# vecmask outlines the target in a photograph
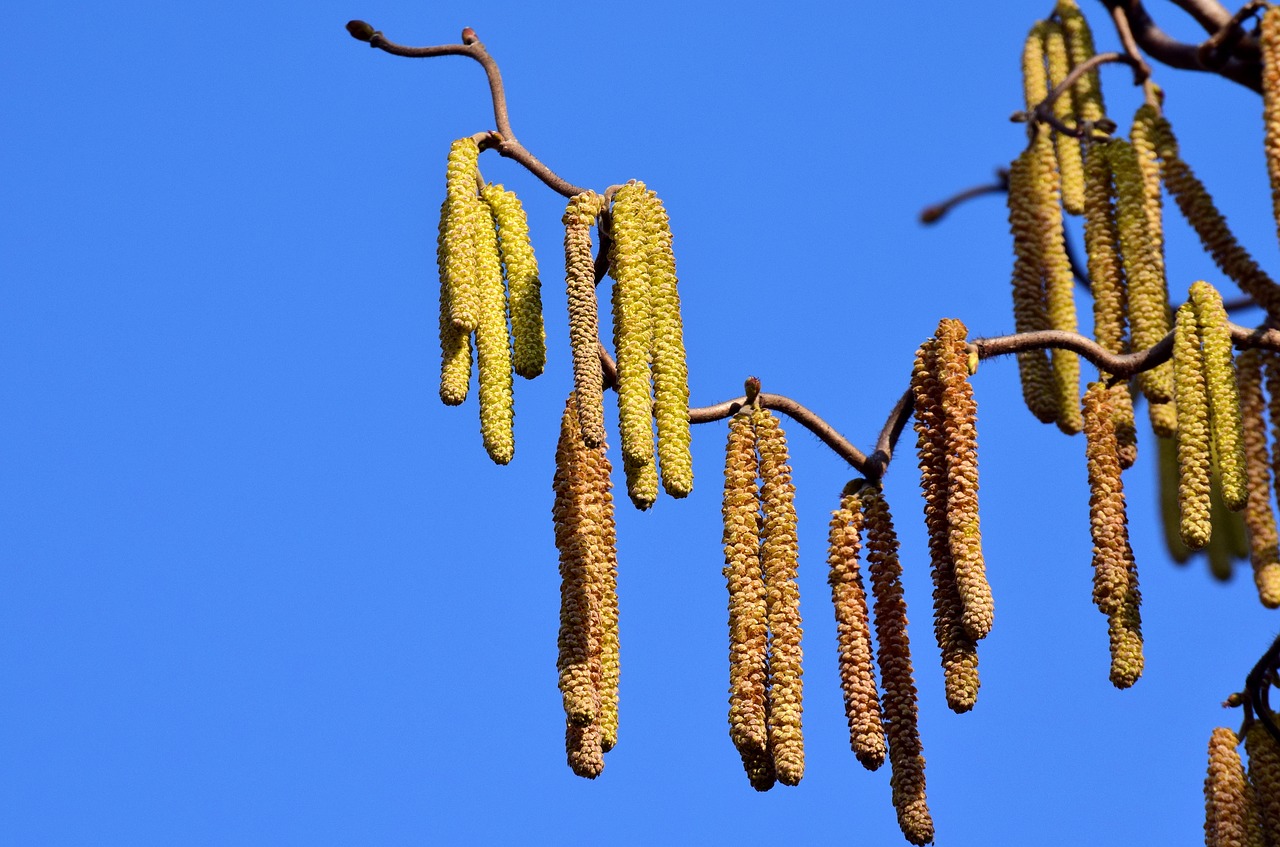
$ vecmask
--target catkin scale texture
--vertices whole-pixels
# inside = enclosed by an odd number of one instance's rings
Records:
[[[1125,353],[1127,311],[1123,265],[1119,254],[1110,164],[1105,143],[1090,146],[1084,164],[1084,226],[1088,268],[1093,298],[1094,331],[1097,342],[1111,353]]]
[[[1054,143],[1059,174],[1061,179],[1062,205],[1067,212],[1077,215],[1083,212],[1083,176],[1082,153],[1079,139],[1054,132]],[[1050,87],[1056,88],[1067,76],[1071,68],[1067,45],[1063,29],[1058,23],[1050,22],[1045,31],[1045,51],[1048,68]],[[1061,122],[1069,126],[1075,123],[1073,112],[1073,97],[1069,94],[1056,98],[1053,104],[1054,115]]]
[[[574,387],[582,438],[588,446],[598,446],[604,442],[605,432],[603,413],[603,375],[599,356],[598,315],[590,231],[601,208],[601,198],[589,190],[571,199],[564,214],[566,279],[570,340],[573,361]]]
[[[1074,69],[1095,55],[1095,47],[1091,29],[1074,0],[1058,0],[1055,10],[1065,37],[1070,65]],[[1095,122],[1105,117],[1099,72],[1095,69],[1083,75],[1072,88],[1071,93],[1076,113],[1081,121]]]
[[[464,402],[469,391],[472,360],[472,347],[470,333],[460,330],[453,324],[450,314],[450,299],[449,276],[446,269],[449,253],[447,228],[449,199],[442,204],[437,256],[441,279],[440,294],[439,335],[442,358],[439,396],[444,404],[454,406]]]
[[[479,201],[474,204],[474,233],[476,258],[475,289],[477,325],[474,332],[477,355],[481,433],[484,445],[491,459],[498,464],[508,464],[514,455],[512,366],[510,336],[508,332],[506,298],[494,219],[487,203]]]
[[[637,466],[654,462],[650,353],[652,333],[650,302],[652,235],[646,228],[643,184],[630,183],[621,187],[613,196],[610,219],[610,273],[615,280],[612,290],[614,345],[617,361],[617,389],[621,451],[626,462]]]
[[[1245,735],[1245,748],[1248,755],[1248,776],[1255,793],[1260,822],[1268,844],[1274,845],[1280,841],[1280,747],[1266,730],[1260,721],[1255,721]]]
[[[1280,9],[1274,6],[1267,9],[1262,18],[1260,33],[1258,40],[1262,56],[1263,119],[1265,132],[1265,147],[1267,164],[1270,181],[1274,214],[1280,234]]]
[[[1238,738],[1231,729],[1221,727],[1213,729],[1208,749],[1208,769],[1204,785],[1206,809],[1205,831],[1206,845],[1213,847],[1262,847],[1263,843],[1258,812],[1253,791],[1247,780],[1237,748]]]
[[[513,366],[516,374],[531,379],[541,374],[545,366],[546,350],[539,273],[530,238],[526,215],[517,196],[500,185],[487,184],[482,191],[482,196],[490,208],[497,225],[499,247],[507,285],[507,298],[513,345]]]
[[[1198,281],[1191,285],[1190,298],[1196,312],[1197,324],[1202,341],[1202,350],[1210,414],[1210,424],[1223,500],[1229,510],[1238,511],[1244,508],[1248,495],[1244,461],[1241,414],[1228,317],[1219,292],[1206,282]]]
[[[1210,470],[1211,466],[1208,397],[1205,381],[1200,337],[1193,305],[1189,301],[1180,307],[1176,316],[1173,356],[1178,421],[1177,450],[1179,470],[1180,535],[1189,550],[1201,550],[1209,541],[1212,531],[1210,493]]]
[[[1249,543],[1250,557],[1255,582],[1261,603],[1268,608],[1280,608],[1280,538],[1271,504],[1272,483],[1267,440],[1266,401],[1263,394],[1263,364],[1264,352],[1258,349],[1249,349],[1241,353],[1237,360],[1237,372],[1245,462],[1248,484],[1248,498],[1244,514]]]
[[[479,149],[470,137],[453,141],[448,158],[446,176],[446,204],[442,212],[444,235],[443,241],[442,284],[449,292],[448,298],[450,319],[459,330],[470,333],[477,328],[479,321],[479,300],[476,246],[479,199],[477,193]]]

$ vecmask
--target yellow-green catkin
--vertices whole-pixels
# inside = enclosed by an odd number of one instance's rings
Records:
[[[652,364],[658,457],[663,487],[673,497],[684,497],[693,491],[693,478],[690,425],[688,416],[689,396],[688,373],[675,262],[669,216],[657,195],[650,191],[646,195],[649,225],[654,235],[650,297],[652,320]]]
[[[1090,489],[1090,524],[1093,543],[1093,599],[1096,606],[1107,616],[1111,658],[1110,679],[1119,688],[1129,688],[1141,674],[1144,663],[1140,622],[1140,601],[1136,565],[1128,538],[1127,516],[1114,418],[1109,389],[1101,382],[1091,384],[1086,391],[1083,400],[1088,478]]]
[[[1069,213],[1077,215],[1083,213],[1083,198],[1084,184],[1081,146],[1077,138],[1054,132],[1054,141],[1058,167],[1061,178],[1062,201],[1063,207]],[[1045,33],[1045,50],[1048,67],[1050,85],[1055,88],[1065,79],[1071,68],[1071,64],[1063,29],[1059,24],[1051,22]],[[1070,91],[1055,100],[1053,104],[1054,116],[1067,127],[1075,125],[1074,101]]]
[[[1207,847],[1260,847],[1264,844],[1257,805],[1252,788],[1247,780],[1237,748],[1239,741],[1235,733],[1228,728],[1220,727],[1213,730],[1208,748],[1208,767],[1204,788],[1206,806],[1205,839]]]
[[[500,252],[507,283],[508,310],[510,317],[513,351],[512,356],[515,373],[529,380],[541,374],[545,366],[546,350],[539,272],[530,237],[526,215],[516,193],[504,189],[502,185],[487,184],[481,193],[489,206],[497,225]]]
[[[794,503],[795,489],[792,481],[785,436],[776,417],[762,408],[753,414],[760,462],[761,542],[761,561],[767,587],[767,605],[769,629],[769,677],[768,710],[769,744],[772,751],[778,780],[786,785],[797,785],[804,773],[804,753],[802,731],[802,635],[797,578],[798,568],[797,518]]]
[[[1164,276],[1164,252],[1163,215],[1160,160],[1157,150],[1158,124],[1161,119],[1157,108],[1152,102],[1142,104],[1135,113],[1130,132],[1130,142],[1135,152],[1145,188],[1145,194],[1148,229],[1152,250],[1151,255],[1158,265],[1160,275]]]
[[[1041,20],[1034,24],[1025,41],[1021,59],[1024,99],[1026,109],[1029,114],[1048,95],[1048,74],[1046,65],[1045,44],[1046,33],[1051,25],[1049,21]]]
[[[1180,307],[1176,315],[1173,353],[1178,421],[1177,444],[1179,470],[1180,536],[1189,550],[1200,550],[1207,544],[1212,533],[1210,490],[1211,454],[1208,399],[1204,373],[1201,341],[1193,305],[1188,301]]]
[[[887,749],[874,670],[867,599],[859,563],[860,538],[863,522],[861,504],[857,494],[865,481],[856,480],[845,488],[839,509],[833,511],[829,529],[828,563],[830,568],[828,579],[831,588],[837,628],[840,679],[849,731],[851,748],[862,765],[869,770],[876,770],[883,764]]]
[[[962,621],[964,605],[956,584],[955,564],[950,543],[950,519],[948,503],[948,487],[946,419],[941,397],[941,385],[937,375],[937,355],[938,339],[934,338],[926,342],[917,352],[912,378],[915,423],[924,507],[934,589],[934,630],[944,670],[944,687],[949,707],[958,712],[968,711],[975,705],[979,684],[976,642],[966,631]]]
[[[1175,437],[1157,437],[1159,500],[1163,533],[1167,551],[1172,559],[1179,564],[1185,564],[1193,554],[1183,542],[1180,533],[1179,474],[1179,466],[1177,452],[1177,443]]]
[[[1241,353],[1237,360],[1237,379],[1239,392],[1245,460],[1248,483],[1248,501],[1244,513],[1249,542],[1250,559],[1260,600],[1267,608],[1280,608],[1280,538],[1271,504],[1271,476],[1267,436],[1266,404],[1262,386],[1262,350],[1250,349]]]
[[[1037,197],[1033,182],[1036,152],[1029,147],[1015,159],[1010,167],[1008,198],[1009,219],[1015,256],[1012,278],[1013,307],[1016,331],[1020,333],[1043,331],[1050,328],[1044,292]],[[1060,405],[1048,354],[1043,350],[1031,350],[1017,353],[1024,402],[1037,419],[1045,423],[1056,422],[1060,412]]]
[[[464,402],[468,393],[471,374],[472,354],[471,334],[454,326],[450,313],[450,302],[447,265],[450,259],[450,252],[447,210],[451,202],[447,198],[442,205],[437,255],[441,278],[440,297],[439,334],[442,358],[439,396],[444,404],[454,406]]]
[[[450,319],[457,328],[468,333],[476,329],[479,322],[479,292],[477,285],[476,227],[480,219],[476,214],[480,205],[478,194],[478,146],[471,137],[453,141],[448,158],[446,176],[446,202],[442,214],[443,225],[442,285],[447,292]]]
[[[1262,57],[1263,116],[1264,120],[1266,157],[1270,180],[1274,214],[1280,234],[1280,9],[1274,6],[1267,9],[1262,18],[1259,41]]]
[[[1245,748],[1248,755],[1248,776],[1255,793],[1260,822],[1268,844],[1280,844],[1280,746],[1259,720],[1255,721],[1245,734]],[[1271,715],[1274,724],[1276,716]]]
[[[1055,10],[1065,37],[1070,64],[1073,69],[1095,56],[1095,48],[1091,29],[1074,0],[1058,0]],[[1096,68],[1081,76],[1072,88],[1071,93],[1076,114],[1081,122],[1096,122],[1105,117],[1105,112],[1099,74]]]
[[[601,209],[602,199],[591,190],[571,198],[564,214],[566,279],[570,340],[573,361],[574,389],[582,437],[587,446],[598,446],[604,442],[605,434],[603,411],[603,377],[599,354],[598,315],[590,231]]]
[[[892,797],[900,828],[910,844],[924,845],[933,842],[934,826],[926,801],[923,751],[919,733],[917,694],[914,682],[907,625],[906,605],[901,580],[902,570],[898,555],[898,542],[891,515],[878,484],[869,484],[862,489],[861,496],[867,540],[867,560],[872,588],[878,662],[883,689],[882,710],[889,747]]]
[[[1272,442],[1280,445],[1280,355],[1273,351],[1261,350],[1260,355],[1262,360],[1265,388],[1268,399],[1267,407]],[[1280,447],[1272,451],[1271,462],[1272,477],[1277,499],[1280,499]]]
[[[614,342],[617,364],[617,388],[621,450],[625,461],[633,465],[651,464],[654,460],[650,354],[652,335],[650,299],[652,246],[645,218],[644,185],[632,182],[622,187],[613,195],[610,218],[610,273],[615,280],[612,291]]]
[[[1201,338],[1210,412],[1210,423],[1224,504],[1234,512],[1245,508],[1248,494],[1244,457],[1240,406],[1228,317],[1220,295],[1208,282],[1198,281],[1191,285],[1190,298],[1195,308]]]
[[[731,740],[741,756],[751,784],[759,791],[769,790],[776,780],[768,739],[767,715],[768,661],[767,592],[760,558],[759,519],[759,463],[756,447],[756,435],[749,411],[736,415],[731,422],[726,449],[725,476],[722,507],[725,566],[724,570],[729,596],[729,723]]]
[[[1237,241],[1225,218],[1216,207],[1211,196],[1186,163],[1180,158],[1178,145],[1168,121],[1160,117],[1156,124],[1156,137],[1164,184],[1217,266],[1275,320],[1280,320],[1280,288]]]
[[[500,465],[510,463],[514,453],[512,364],[510,336],[508,330],[506,296],[494,218],[487,203],[478,200],[474,205],[473,233],[476,256],[476,308],[477,324],[474,332],[477,360],[481,433],[486,451],[494,462]]]
[[[1131,342],[1134,350],[1147,350],[1168,335],[1170,327],[1167,285],[1150,233],[1146,188],[1134,148],[1122,139],[1116,139],[1107,146],[1116,194],[1116,220],[1127,285]],[[1138,385],[1151,403],[1166,403],[1173,399],[1173,376],[1171,366],[1166,363],[1138,375]]]

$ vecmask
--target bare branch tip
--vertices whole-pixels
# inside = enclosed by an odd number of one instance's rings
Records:
[[[754,405],[761,390],[761,383],[758,377],[752,376],[746,380],[744,384],[746,399],[746,405]]]
[[[346,24],[346,28],[349,34],[357,40],[370,44],[379,33],[372,25],[364,21],[358,20],[351,20]]]
[[[462,30],[461,37],[463,44],[470,45],[478,42],[478,37],[474,30],[470,27],[466,27]]]

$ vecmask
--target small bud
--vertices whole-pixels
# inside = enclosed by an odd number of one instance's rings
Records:
[[[366,22],[359,20],[351,20],[346,25],[346,29],[352,37],[360,41],[366,42],[370,42],[378,33],[371,25]]]

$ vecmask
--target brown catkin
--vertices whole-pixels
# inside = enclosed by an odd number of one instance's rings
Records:
[[[1267,9],[1262,18],[1259,41],[1262,57],[1262,68],[1263,112],[1266,156],[1272,196],[1274,214],[1280,235],[1280,9],[1274,6]]]
[[[1272,443],[1280,445],[1280,355],[1273,351],[1260,350],[1262,360],[1265,388],[1268,399],[1267,408]],[[1280,446],[1272,452],[1271,463],[1272,476],[1276,498],[1280,500]]]
[[[599,354],[598,327],[598,308],[595,291],[594,261],[592,256],[590,230],[601,208],[601,198],[593,192],[588,191],[571,198],[564,214],[566,283],[569,318],[570,344],[573,358],[574,390],[583,440],[589,446],[598,446],[604,442],[605,432],[603,413],[603,377]]]
[[[646,196],[649,227],[654,234],[651,279],[652,348],[651,352],[654,392],[654,411],[657,433],[657,447],[662,484],[667,493],[678,498],[687,496],[693,489],[690,424],[688,417],[689,392],[687,363],[671,229],[668,215],[660,199],[650,190]]]
[[[1134,148],[1121,138],[1106,145],[1116,193],[1116,222],[1128,291],[1128,313],[1132,345],[1135,350],[1145,350],[1155,345],[1167,335],[1170,328],[1168,295],[1164,274],[1151,235],[1146,188]],[[1138,383],[1144,394],[1153,404],[1173,400],[1173,373],[1168,363],[1138,374]]]
[[[1110,387],[1111,402],[1114,412],[1114,419],[1118,444],[1118,457],[1122,469],[1127,469],[1135,463],[1137,456],[1137,435],[1133,398],[1128,383],[1119,383]]]
[[[1223,500],[1226,506],[1234,512],[1245,508],[1248,492],[1244,461],[1240,406],[1228,317],[1220,295],[1208,282],[1198,281],[1190,287],[1190,298],[1196,311],[1197,322],[1202,341],[1205,375],[1210,413],[1210,424]]]
[[[934,630],[944,670],[944,686],[949,707],[958,712],[969,711],[976,702],[979,683],[976,643],[966,632],[962,623],[963,603],[956,586],[955,566],[950,543],[950,526],[948,502],[947,443],[944,413],[941,401],[939,380],[936,375],[938,340],[930,339],[918,350],[912,376],[918,453],[934,590]]]
[[[602,773],[604,767],[602,737],[602,731],[599,725],[595,724],[580,726],[570,723],[566,724],[566,747],[568,763],[574,774],[593,780]]]
[[[1266,403],[1262,387],[1262,351],[1256,348],[1243,351],[1237,359],[1237,375],[1240,403],[1245,461],[1248,484],[1248,500],[1244,513],[1249,542],[1250,559],[1260,600],[1267,608],[1280,608],[1280,538],[1271,504],[1271,475],[1267,439]]]
[[[1254,790],[1260,821],[1268,844],[1274,845],[1280,842],[1280,746],[1259,720],[1255,721],[1245,735],[1245,748],[1248,755],[1248,777]],[[1276,718],[1272,715],[1273,724]]]
[[[1249,253],[1237,241],[1225,218],[1216,207],[1211,196],[1186,163],[1180,158],[1178,145],[1167,120],[1160,118],[1156,123],[1157,148],[1161,159],[1164,184],[1217,266],[1274,319],[1280,319],[1280,288],[1258,265]]]
[[[874,599],[874,613],[877,642],[877,655],[883,690],[882,709],[889,746],[892,796],[900,828],[910,844],[923,845],[933,841],[934,829],[925,794],[924,760],[918,726],[917,692],[914,683],[907,626],[906,606],[901,580],[902,569],[898,557],[898,542],[890,513],[878,485],[872,483],[862,490],[861,498],[867,535],[867,558]]]
[[[1213,730],[1208,747],[1208,768],[1204,786],[1206,809],[1205,829],[1206,843],[1210,847],[1252,847],[1263,843],[1257,806],[1252,789],[1247,780],[1237,748],[1239,742],[1235,733],[1227,728],[1220,727]]]
[[[1035,154],[1029,147],[1015,159],[1010,167],[1008,198],[1010,229],[1013,236],[1015,259],[1012,277],[1013,306],[1016,331],[1020,333],[1042,331],[1050,328],[1044,291],[1036,196],[1032,182]],[[1043,423],[1055,423],[1061,411],[1048,354],[1043,349],[1017,353],[1024,401],[1035,417]]]
[[[726,578],[729,598],[729,713],[730,737],[741,756],[753,786],[766,791],[773,783],[773,758],[769,753],[766,714],[766,697],[768,681],[768,625],[765,581],[760,562],[758,461],[755,430],[748,412],[734,417],[730,424],[726,453],[722,512]]]
[[[828,564],[830,568],[828,579],[831,588],[837,628],[840,679],[849,731],[851,748],[860,762],[869,770],[876,770],[883,764],[887,750],[875,678],[867,601],[859,563],[860,537],[863,521],[860,501],[856,493],[844,493],[840,507],[833,512],[829,530]],[[855,491],[864,483],[859,479],[846,488],[846,492]]]
[[[753,413],[760,462],[761,542],[761,562],[766,584],[769,633],[769,678],[768,709],[769,745],[772,750],[778,780],[786,785],[797,785],[804,773],[804,753],[802,731],[802,636],[797,569],[798,560],[797,519],[794,503],[795,490],[792,481],[785,436],[775,416],[765,408]]]
[[[1054,142],[1058,168],[1061,178],[1062,201],[1063,207],[1069,213],[1077,215],[1083,212],[1084,183],[1081,146],[1077,138],[1054,132]],[[1050,86],[1055,88],[1065,79],[1071,68],[1065,36],[1061,25],[1051,22],[1045,31],[1045,50],[1048,67]],[[1054,116],[1065,125],[1072,126],[1075,121],[1072,96],[1069,92],[1053,101]]]
[[[540,375],[545,367],[546,349],[539,273],[530,238],[526,214],[516,194],[499,185],[487,184],[481,194],[490,207],[497,225],[501,258],[507,283],[508,301],[513,347],[513,365],[515,373],[529,380]]]
[[[478,200],[474,205],[473,233],[476,257],[475,288],[476,327],[474,334],[477,354],[480,420],[483,443],[491,459],[500,466],[509,463],[514,455],[512,363],[510,337],[507,320],[507,305],[501,260],[497,241],[496,222],[489,204]]]
[[[584,448],[581,465],[586,497],[584,507],[595,531],[593,539],[596,543],[592,566],[592,579],[598,613],[595,623],[598,634],[596,639],[599,653],[596,683],[599,707],[596,723],[600,726],[602,751],[609,752],[617,743],[620,670],[617,582],[617,536],[611,484],[611,464],[607,457],[606,444],[596,448]]]
[[[1208,543],[1212,532],[1210,491],[1211,454],[1207,389],[1205,383],[1201,342],[1193,306],[1189,301],[1179,308],[1176,319],[1173,355],[1176,385],[1178,424],[1177,438],[1179,473],[1180,535],[1187,549],[1200,550]]]

